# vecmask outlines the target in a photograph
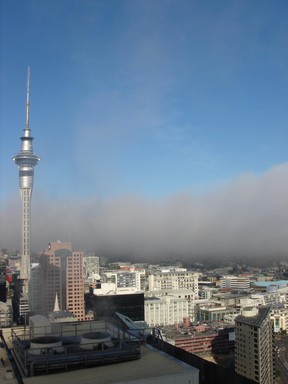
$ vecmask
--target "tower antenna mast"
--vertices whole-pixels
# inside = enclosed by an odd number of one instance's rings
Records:
[[[26,123],[25,128],[26,130],[30,130],[29,125],[29,121],[30,103],[30,66],[28,66],[27,73],[27,85],[26,102]]]

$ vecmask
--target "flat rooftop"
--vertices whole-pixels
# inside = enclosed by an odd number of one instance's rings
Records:
[[[199,370],[184,363],[164,353],[159,351],[148,345],[141,346],[141,358],[137,360],[122,362],[115,364],[95,367],[45,375],[23,378],[24,384],[52,384],[77,384],[81,383],[90,384],[94,384],[99,381],[101,384],[124,383],[161,383],[170,384],[188,382],[191,384],[199,384]]]

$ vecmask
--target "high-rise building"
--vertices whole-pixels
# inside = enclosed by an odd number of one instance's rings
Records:
[[[21,259],[20,279],[25,282],[29,281],[30,271],[30,247],[31,239],[30,235],[31,223],[31,198],[33,186],[34,174],[34,168],[37,164],[39,160],[38,156],[33,151],[32,141],[33,141],[29,124],[30,98],[30,69],[28,66],[27,83],[26,106],[26,123],[23,135],[21,138],[21,150],[13,159],[19,170],[19,184],[22,203],[22,236]],[[28,284],[23,285],[29,290],[28,289]]]
[[[42,299],[41,302],[42,308],[41,313],[46,314],[54,310],[55,300],[58,300],[60,310],[65,310],[72,313],[80,320],[85,320],[84,290],[83,267],[83,252],[76,252],[72,251],[71,242],[51,242],[46,250],[40,255],[40,270],[41,294]]]
[[[257,308],[255,307],[247,307],[242,310],[241,314],[235,318],[235,369],[237,373],[260,384],[274,384],[274,345],[273,322],[270,317],[270,307],[266,306]]]

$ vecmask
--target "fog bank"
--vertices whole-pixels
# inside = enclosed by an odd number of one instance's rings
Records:
[[[88,200],[79,200],[67,197],[61,200],[49,199],[34,192],[32,200],[32,250],[39,253],[49,242],[59,240],[72,242],[73,249],[119,257],[132,256],[137,260],[174,256],[179,258],[220,257],[243,257],[267,255],[288,255],[288,162],[273,167],[260,177],[249,173],[240,176],[228,184],[218,186],[211,192],[197,196],[190,192],[186,192],[165,198],[153,200],[140,195],[129,195],[111,199],[92,198]],[[0,215],[1,222],[0,241],[0,248],[19,249],[21,244],[20,231],[20,198],[18,192],[7,201],[2,201]]]

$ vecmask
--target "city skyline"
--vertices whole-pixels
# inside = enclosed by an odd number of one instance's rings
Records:
[[[33,250],[38,251],[52,240],[72,241],[77,248],[122,253],[205,255],[237,253],[252,254],[284,254],[288,248],[287,233],[287,193],[288,189],[287,136],[287,4],[283,1],[240,4],[232,1],[208,2],[165,1],[161,3],[121,1],[84,3],[79,1],[63,1],[51,8],[48,1],[29,1],[1,2],[1,45],[3,56],[1,63],[1,131],[5,132],[0,150],[1,193],[1,221],[6,223],[0,238],[3,247],[17,247],[18,194],[17,181],[11,160],[23,121],[23,90],[27,65],[32,67],[32,118],[33,134],[37,139],[37,152],[41,153],[41,169],[37,170],[37,181],[33,200]]]

